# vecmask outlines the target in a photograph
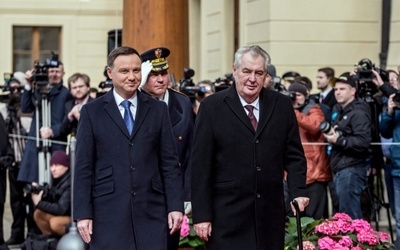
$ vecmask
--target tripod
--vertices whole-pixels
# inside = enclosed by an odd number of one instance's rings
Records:
[[[39,177],[38,181],[39,185],[50,184],[51,180],[50,164],[51,152],[51,140],[47,139],[40,139],[40,133],[39,129],[40,129],[39,123],[40,115],[41,113],[42,127],[51,127],[51,107],[50,102],[48,98],[48,91],[47,87],[45,88],[41,87],[39,90],[40,97],[37,101],[35,109],[36,113],[36,144],[38,152],[38,171]],[[42,110],[39,114],[39,107]]]

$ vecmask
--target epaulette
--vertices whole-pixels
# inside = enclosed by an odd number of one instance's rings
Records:
[[[169,90],[173,91],[173,92],[184,96],[189,98],[187,95],[182,92],[179,91],[172,88],[169,88]]]

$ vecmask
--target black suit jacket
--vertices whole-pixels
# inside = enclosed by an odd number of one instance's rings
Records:
[[[76,168],[74,176],[74,219],[93,218],[93,231],[91,245],[91,249],[166,249],[166,241],[168,228],[167,214],[172,211],[183,211],[183,188],[182,177],[176,150],[173,140],[172,130],[167,107],[165,103],[158,101],[140,92],[137,92],[137,109],[133,132],[130,136],[113,95],[112,89],[108,93],[83,106],[80,119],[78,125],[76,155]]]
[[[257,131],[254,130],[239,99],[234,85],[228,89],[212,95],[202,101],[195,123],[192,156],[192,196],[193,218],[194,223],[212,221],[212,233],[206,249],[254,250],[259,249],[283,249],[285,220],[283,184],[284,170],[288,173],[287,178],[289,184],[290,198],[306,196],[306,162],[299,135],[298,125],[290,99],[282,94],[272,90],[262,89],[260,96],[260,116]]]

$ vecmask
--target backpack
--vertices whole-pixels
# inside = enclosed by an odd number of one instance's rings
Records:
[[[59,239],[55,237],[46,235],[38,234],[29,234],[26,240],[23,245],[22,244],[21,250],[56,250]]]

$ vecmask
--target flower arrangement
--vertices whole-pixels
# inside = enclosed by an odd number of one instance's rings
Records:
[[[191,247],[195,249],[196,250],[205,250],[205,241],[198,237],[194,229],[193,230],[193,225],[191,213],[184,215],[181,227],[180,238],[179,247]]]
[[[328,219],[314,220],[313,218],[305,217],[301,218],[302,237],[304,250],[356,250],[369,249],[373,250],[384,249],[394,249],[394,247],[390,240],[389,235],[383,232],[376,232],[367,221],[360,219],[351,220],[351,217],[344,213],[336,213],[332,219]],[[298,243],[296,219],[295,217],[290,217],[286,226],[285,245],[285,250],[294,249],[298,249]]]

